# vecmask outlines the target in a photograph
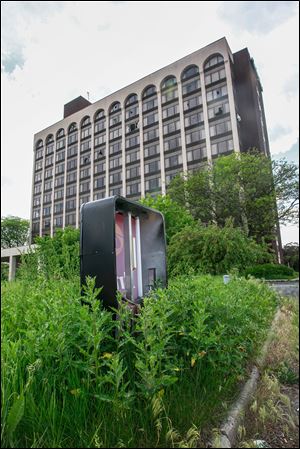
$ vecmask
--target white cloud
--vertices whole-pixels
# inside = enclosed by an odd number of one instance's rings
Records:
[[[14,56],[13,48],[21,49],[20,62],[10,60],[15,66],[12,72],[12,64],[2,75],[2,175],[10,180],[9,184],[5,183],[2,192],[2,215],[11,214],[29,218],[30,210],[33,153],[32,148],[33,134],[61,119],[63,114],[63,105],[79,95],[85,96],[89,90],[92,103],[105,96],[226,35],[233,52],[247,46],[254,59],[263,84],[267,124],[271,130],[278,125],[290,132],[271,142],[271,151],[275,153],[287,150],[298,140],[298,98],[295,89],[298,67],[298,14],[277,19],[275,29],[273,18],[271,28],[266,35],[251,32],[251,24],[257,26],[252,18],[249,26],[236,33],[232,25],[217,14],[223,2],[72,2],[43,2],[43,8],[39,8],[40,2],[2,2],[2,54]]]

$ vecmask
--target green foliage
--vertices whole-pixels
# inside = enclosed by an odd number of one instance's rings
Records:
[[[1,262],[1,281],[7,281],[8,279],[9,270],[9,266],[8,262]]]
[[[277,279],[290,279],[297,276],[293,269],[284,265],[274,264],[262,264],[254,266],[247,268],[244,273],[246,277],[250,275],[256,278],[263,278],[268,280]]]
[[[206,227],[200,226],[194,226],[184,229],[172,238],[168,250],[168,267],[170,275],[187,274],[192,270],[197,273],[223,274],[235,269],[241,272],[250,265],[261,262],[270,260],[272,256],[267,251],[266,247],[255,243],[254,241],[246,237],[244,233],[239,229],[233,227],[232,223],[228,222],[222,229],[216,225],[210,225]]]
[[[128,308],[120,301],[116,319],[98,303],[94,280],[88,278],[85,294],[90,307],[81,305],[79,277],[67,279],[39,276],[30,279],[25,277],[2,287],[2,378],[2,447],[192,447],[198,436],[192,423],[199,429],[219,412],[220,401],[231,397],[236,388],[236,383],[245,372],[250,359],[255,356],[265,336],[276,307],[276,295],[263,284],[253,280],[247,281],[236,278],[225,286],[221,280],[210,276],[178,278],[170,282],[168,290],[155,290],[146,299],[139,316],[133,318]]]
[[[35,253],[35,264],[33,264],[33,255],[31,254],[31,260],[28,265],[37,269],[41,273],[47,277],[58,276],[69,278],[79,274],[79,247],[80,231],[71,227],[68,227],[63,230],[59,228],[53,237],[47,236],[41,237],[37,237],[35,242],[37,246]]]
[[[169,187],[169,192],[172,199],[188,210],[195,219],[207,224],[215,223],[223,227],[228,218],[232,219],[235,226],[243,228],[246,234],[260,242],[264,239],[272,240],[276,234],[277,219],[276,200],[278,211],[278,218],[282,224],[289,222],[297,222],[299,198],[299,192],[298,169],[296,165],[283,160],[273,162],[261,153],[255,150],[245,153],[234,153],[230,155],[217,158],[212,165],[207,165],[205,169],[188,175],[185,179],[179,176],[172,181]]]
[[[295,271],[299,272],[299,244],[295,242],[291,243],[287,243],[283,248],[283,253],[284,263],[290,267]]]
[[[158,194],[155,198],[148,196],[140,201],[142,205],[155,209],[163,213],[165,221],[166,233],[166,238],[168,244],[171,238],[178,232],[188,225],[192,225],[193,221],[193,217],[184,208],[174,201],[167,195],[163,196]]]
[[[11,216],[1,217],[1,248],[8,248],[26,245],[28,243],[29,231],[29,221],[18,217]]]

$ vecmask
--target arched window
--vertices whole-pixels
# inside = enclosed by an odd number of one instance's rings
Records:
[[[68,134],[69,134],[73,133],[77,131],[77,127],[76,123],[72,123],[72,125],[71,123],[68,129]]]
[[[43,141],[41,138],[36,144],[36,150],[41,149],[39,148],[43,147]]]
[[[177,86],[177,81],[175,76],[168,76],[162,81],[161,85],[161,89],[162,91],[171,89]]]
[[[204,70],[206,70],[223,62],[224,62],[224,59],[222,55],[220,54],[216,54],[209,56],[207,60],[205,61],[204,66]]]
[[[51,134],[47,136],[46,141],[46,145],[48,145],[54,142],[54,138],[52,134]]]
[[[84,117],[81,123],[81,128],[83,128],[91,124],[90,118],[91,117],[88,116]]]
[[[132,104],[137,102],[138,101],[138,97],[137,94],[130,94],[127,98],[125,102],[125,105],[126,107],[131,105]]]
[[[146,98],[152,95],[156,94],[156,87],[153,85],[149,85],[151,86],[147,86],[144,90],[142,94],[142,99]]]
[[[191,78],[197,75],[199,75],[199,70],[198,66],[194,65],[192,65],[187,67],[183,70],[183,71],[181,75],[181,80],[183,81],[187,79]]]
[[[99,120],[105,119],[105,113],[103,109],[101,109],[97,111],[94,116],[94,120],[95,122]]]
[[[117,112],[121,110],[121,106],[120,102],[114,102],[110,107],[109,109],[109,113],[112,114]]]
[[[56,139],[60,139],[60,138],[64,137],[65,133],[64,132],[64,128],[63,130],[62,128],[58,130],[56,134]]]

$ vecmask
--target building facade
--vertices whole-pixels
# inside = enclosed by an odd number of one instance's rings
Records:
[[[32,194],[31,236],[53,234],[55,229],[70,226],[79,227],[81,203],[119,194],[135,201],[147,194],[166,193],[168,184],[176,174],[201,168],[218,156],[247,150],[254,146],[268,156],[269,149],[262,97],[262,88],[253,61],[246,48],[232,55],[227,40],[223,38],[92,104],[81,96],[64,106],[64,119],[35,134]]]

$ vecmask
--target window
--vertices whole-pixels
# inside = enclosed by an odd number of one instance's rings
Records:
[[[140,159],[140,151],[134,151],[136,152],[132,152],[128,154],[126,154],[126,162],[127,164],[130,163],[137,161]]]
[[[61,164],[56,165],[55,170],[55,174],[63,173],[64,172],[65,164],[63,163]]]
[[[132,147],[139,144],[140,142],[139,135],[126,139],[126,143],[125,145],[126,149],[130,147]]]
[[[76,215],[74,214],[68,214],[70,215],[66,215],[66,225],[75,225],[76,221]]]
[[[154,128],[156,129],[152,129],[147,132],[144,132],[144,140],[145,142],[151,140],[152,140],[158,137],[159,133],[158,128]]]
[[[47,230],[49,230],[50,226],[50,219],[47,219],[43,220],[43,229],[46,233]]]
[[[66,196],[69,197],[75,195],[76,195],[77,191],[77,189],[76,185],[73,185],[66,188]]]
[[[51,206],[46,206],[48,207],[44,207],[43,210],[43,216],[47,216],[51,215]]]
[[[67,156],[70,157],[77,155],[78,146],[76,145],[72,145],[74,146],[69,147],[67,152]]]
[[[176,172],[174,173],[170,173],[166,174],[165,178],[166,180],[166,184],[169,184],[174,177],[175,179],[175,175],[176,177],[178,173]]]
[[[90,163],[91,154],[90,156],[90,154],[85,154],[87,155],[81,156],[80,161],[80,165],[85,165]]]
[[[121,195],[121,189],[120,187],[116,187],[111,189],[110,190],[110,196],[119,195]]]
[[[42,169],[43,165],[43,161],[41,160],[37,162],[36,161],[35,167],[35,171]]]
[[[159,153],[159,146],[156,144],[152,145],[151,145],[144,148],[144,155],[145,157],[149,157],[155,155]]]
[[[197,161],[203,158],[207,157],[207,155],[206,148],[204,147],[195,149],[192,150],[187,152],[187,161],[190,162]]]
[[[103,163],[96,164],[94,168],[94,172],[95,174],[100,173],[101,173],[105,172],[106,166],[105,162],[101,162]]]
[[[59,150],[65,147],[65,139],[61,139],[57,141],[56,144],[56,149]]]
[[[43,203],[48,203],[52,201],[52,193],[46,193],[48,194],[44,194],[44,199]]]
[[[134,178],[140,176],[140,168],[138,165],[137,167],[133,167],[129,169],[126,170],[126,177],[127,179]]]
[[[215,143],[214,143],[211,145],[212,155],[215,155],[227,152],[233,150],[233,140],[231,139],[223,141]]]
[[[99,159],[104,156],[105,156],[105,148],[101,148],[103,149],[96,149],[94,153],[95,159],[95,160]]]
[[[62,189],[58,190],[55,190],[54,194],[54,198],[55,200],[60,199],[62,199],[64,195],[64,190]]]
[[[120,172],[112,174],[111,174],[109,178],[110,185],[111,184],[113,184],[121,181],[122,179],[122,173]]]
[[[228,102],[224,102],[226,103],[222,103],[208,109],[208,115],[209,119],[211,119],[220,116],[224,114],[229,113],[229,106]]]
[[[156,89],[154,85],[147,87],[144,91],[142,97],[145,98],[152,95],[156,93]]]
[[[194,143],[199,141],[203,139],[205,139],[205,132],[204,128],[202,129],[187,133],[186,136],[186,144]]]
[[[224,86],[209,90],[208,92],[207,90],[207,100],[208,102],[214,100],[215,100],[224,96],[227,95],[227,87],[225,84]]]
[[[169,91],[163,94],[161,98],[163,104],[164,103],[165,103],[175,99],[178,98],[178,90],[176,89]]]
[[[41,192],[41,184],[37,184],[39,185],[35,185],[34,188],[34,194],[42,193]]]
[[[78,133],[76,132],[73,133],[68,136],[68,145],[70,145],[76,142],[77,142],[78,138]]]
[[[36,152],[36,160],[42,158],[43,156],[43,149],[38,149]]]
[[[95,122],[94,128],[94,132],[95,134],[101,131],[105,130],[105,120],[102,120],[100,121],[96,123]]]
[[[54,217],[54,227],[62,227],[63,225],[63,217],[61,216],[59,217]]]
[[[82,122],[81,124],[81,128],[85,127],[89,125],[90,125],[90,119],[89,117],[85,117]]]
[[[33,206],[39,206],[41,203],[41,198],[40,196],[35,198],[34,198],[33,202]]]
[[[36,219],[40,217],[40,209],[34,209],[33,212],[33,219]]]
[[[54,206],[54,213],[59,213],[63,211],[63,203],[61,202],[59,203],[55,203]]]
[[[129,96],[126,101],[125,105],[127,106],[134,103],[138,101],[138,98],[136,94],[133,94]]]
[[[121,114],[117,114],[119,115],[115,115],[109,119],[109,125],[110,127],[118,124],[121,123]]]
[[[175,86],[177,86],[177,82],[175,77],[171,76],[173,77],[169,77],[162,82],[161,86],[161,90],[165,90],[171,88]]]
[[[138,122],[138,121],[134,122],[133,122],[127,125],[126,126],[126,133],[130,133],[138,130],[139,129]]]
[[[175,156],[171,156],[165,159],[165,168],[168,168],[175,167],[182,164],[182,155],[173,155]]]
[[[145,168],[144,173],[147,174],[156,172],[160,170],[160,162],[161,161],[158,160],[145,164]]]
[[[61,176],[55,179],[55,187],[59,187],[64,185],[64,176]]]
[[[126,109],[125,118],[128,119],[129,119],[137,115],[138,115],[138,105],[134,105],[136,106],[131,106],[131,107]]]
[[[180,137],[176,137],[165,141],[164,144],[164,150],[166,151],[175,149],[181,146],[181,139]]]
[[[49,144],[51,145],[47,145],[46,148],[46,155],[52,154],[54,151],[54,144]]]
[[[198,67],[194,65],[195,66],[191,66],[183,71],[182,76],[182,80],[184,80],[190,78],[199,74],[199,69]]]
[[[51,177],[52,177],[53,173],[53,169],[52,168],[50,169],[45,170],[45,179]]]
[[[77,178],[77,172],[73,172],[68,174],[67,175],[67,183],[74,182],[76,182]]]
[[[122,135],[122,131],[121,126],[120,128],[114,129],[114,130],[110,132],[109,136],[110,140],[112,140],[121,136]]]
[[[202,105],[202,99],[201,95],[199,95],[194,97],[187,99],[189,100],[184,101],[183,105],[184,111],[186,111],[192,109],[201,105]]]
[[[80,172],[80,179],[82,179],[90,176],[91,170],[90,168],[85,168],[87,169],[82,169]]]
[[[115,143],[110,145],[109,150],[109,154],[111,155],[121,151],[121,142],[117,142]]]
[[[184,95],[192,92],[200,88],[200,81],[201,80],[197,79],[192,81],[188,83],[187,83],[182,86],[182,94]]]
[[[105,185],[105,177],[101,177],[94,180],[94,187],[95,189],[104,187]]]
[[[128,195],[139,194],[140,192],[140,187],[141,187],[140,183],[134,183],[136,184],[127,185],[126,190],[126,194]]]
[[[203,112],[197,112],[187,117],[186,116],[184,121],[185,123],[185,127],[187,127],[199,124],[200,123],[203,121]]]
[[[87,182],[81,183],[80,186],[80,193],[87,192],[90,190],[90,183],[89,181]]]
[[[179,113],[179,108],[178,104],[163,108],[162,115],[163,118],[167,118]]]
[[[94,200],[98,200],[101,199],[105,197],[105,192],[98,192],[94,194]]]
[[[155,190],[159,188],[160,188],[161,184],[161,179],[159,178],[153,178],[155,179],[147,180],[145,182],[145,187],[146,191]]]
[[[143,118],[143,124],[144,126],[148,126],[153,124],[157,122],[158,122],[158,113],[156,112],[149,114]]]
[[[157,107],[158,103],[156,96],[155,98],[151,99],[147,101],[143,102],[143,112],[149,111],[150,110],[156,107]]]
[[[226,77],[225,73],[225,69],[223,67],[223,69],[216,71],[205,76],[205,84],[207,85],[216,82],[225,78]]]
[[[71,210],[76,209],[76,199],[70,199],[72,200],[67,200],[66,203],[66,211],[70,211]]]
[[[120,102],[117,102],[113,104],[110,109],[110,113],[113,113],[119,111],[121,108]]]
[[[223,56],[219,55],[214,55],[216,56],[211,57],[206,63],[204,67],[205,70],[218,64],[224,61]]]
[[[83,204],[89,202],[89,196],[82,196],[84,197],[80,197],[79,205],[81,206]]]
[[[77,159],[73,159],[67,162],[67,170],[71,170],[77,168]]]
[[[48,166],[53,164],[53,156],[48,156],[47,158],[46,156],[45,165],[46,166]]]
[[[100,120],[106,117],[105,116],[104,110],[101,110],[97,112],[95,116],[95,121]]]
[[[89,141],[82,142],[80,146],[80,151],[81,153],[87,151],[91,149],[91,140],[87,140]]]
[[[87,127],[89,128],[82,129],[81,132],[81,139],[83,139],[87,138],[91,136],[91,127]]]
[[[171,122],[163,126],[163,134],[169,134],[173,132],[175,132],[180,129],[180,121],[178,120],[179,121]]]
[[[224,122],[223,122],[210,126],[210,135],[211,137],[231,131],[231,121],[229,120]]]
[[[122,165],[122,158],[120,157],[116,157],[111,159],[110,158],[109,164],[109,168],[112,169],[119,167]]]
[[[35,174],[34,181],[37,182],[41,181],[42,179],[42,172]]]
[[[51,181],[45,182],[44,187],[44,191],[51,190],[52,188],[52,179]]]
[[[59,162],[65,159],[65,151],[60,151],[60,152],[56,154],[56,162]]]
[[[95,136],[94,143],[95,148],[96,146],[104,144],[106,141],[106,134],[103,134],[103,135],[96,137]]]

